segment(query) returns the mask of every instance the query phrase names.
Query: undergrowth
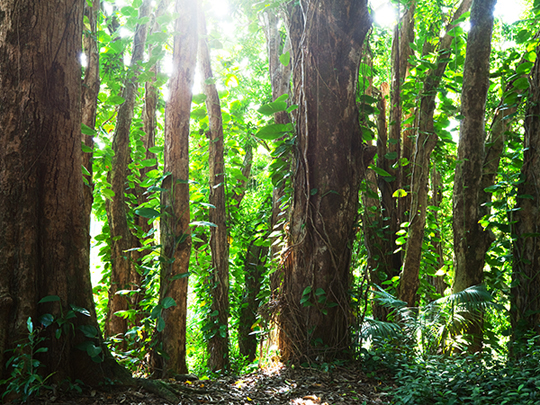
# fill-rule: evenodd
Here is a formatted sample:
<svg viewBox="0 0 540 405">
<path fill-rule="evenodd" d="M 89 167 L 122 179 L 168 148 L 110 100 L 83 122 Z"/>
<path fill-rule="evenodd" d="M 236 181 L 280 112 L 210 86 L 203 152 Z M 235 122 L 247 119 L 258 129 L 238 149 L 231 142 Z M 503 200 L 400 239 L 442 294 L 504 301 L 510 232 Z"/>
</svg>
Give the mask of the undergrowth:
<svg viewBox="0 0 540 405">
<path fill-rule="evenodd" d="M 540 348 L 537 340 L 531 339 L 529 344 L 519 350 L 519 357 L 498 360 L 487 354 L 465 355 L 436 355 L 430 354 L 421 356 L 408 353 L 398 352 L 390 346 L 382 346 L 374 350 L 365 352 L 362 357 L 368 375 L 381 378 L 390 377 L 394 382 L 386 387 L 392 404 L 428 404 L 432 405 L 473 404 L 501 404 L 510 404 L 517 405 L 540 404 Z M 380 373 L 383 369 L 387 373 Z"/>
</svg>

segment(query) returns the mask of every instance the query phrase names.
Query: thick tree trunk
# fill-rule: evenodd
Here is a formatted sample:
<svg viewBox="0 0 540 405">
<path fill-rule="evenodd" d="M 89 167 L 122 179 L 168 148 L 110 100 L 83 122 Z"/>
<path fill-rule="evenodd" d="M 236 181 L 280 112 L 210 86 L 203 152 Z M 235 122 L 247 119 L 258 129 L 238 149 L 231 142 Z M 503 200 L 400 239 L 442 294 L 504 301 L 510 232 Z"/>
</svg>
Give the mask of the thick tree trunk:
<svg viewBox="0 0 540 405">
<path fill-rule="evenodd" d="M 216 314 L 209 321 L 214 324 L 213 334 L 208 343 L 209 356 L 208 365 L 211 371 L 225 370 L 229 368 L 229 335 L 228 328 L 229 306 L 229 256 L 228 233 L 226 221 L 224 148 L 224 141 L 222 117 L 219 97 L 216 86 L 212 81 L 213 77 L 206 35 L 206 25 L 203 11 L 199 10 L 199 21 L 200 38 L 199 45 L 199 61 L 201 68 L 202 76 L 210 127 L 209 136 L 209 186 L 210 192 L 209 203 L 216 207 L 209 210 L 209 220 L 217 226 L 211 228 L 210 246 L 212 258 L 211 279 L 212 312 Z"/>
<path fill-rule="evenodd" d="M 454 264 L 455 275 L 454 279 L 453 292 L 460 292 L 469 287 L 481 284 L 483 280 L 483 270 L 486 247 L 475 243 L 484 239 L 481 235 L 484 231 L 479 223 L 479 191 L 482 175 L 484 159 L 485 125 L 485 107 L 489 85 L 489 74 L 492 32 L 494 19 L 493 12 L 497 0 L 474 0 L 471 11 L 471 29 L 468 36 L 466 57 L 464 68 L 461 112 L 464 118 L 461 122 L 453 197 Z"/>
<path fill-rule="evenodd" d="M 182 374 L 187 372 L 186 358 L 186 326 L 189 260 L 191 251 L 189 196 L 189 141 L 190 115 L 197 53 L 198 31 L 196 2 L 189 0 L 176 0 L 175 11 L 180 14 L 175 23 L 176 34 L 174 39 L 173 62 L 175 69 L 170 82 L 170 97 L 166 109 L 164 164 L 164 171 L 172 173 L 164 182 L 162 187 L 168 191 L 162 192 L 161 240 L 163 261 L 160 278 L 160 297 L 161 303 L 167 297 L 174 299 L 176 305 L 162 310 L 162 317 L 165 322 L 165 328 L 156 336 L 166 357 L 160 359 L 156 358 L 156 366 L 162 368 L 162 377 L 167 377 L 177 373 Z"/>
<path fill-rule="evenodd" d="M 5 367 L 5 350 L 12 349 L 22 340 L 27 341 L 26 323 L 29 317 L 37 328 L 41 315 L 52 314 L 57 321 L 75 306 L 88 310 L 86 316 L 76 310 L 67 325 L 74 325 L 63 330 L 59 338 L 55 337 L 56 324 L 49 325 L 42 333 L 48 350 L 39 359 L 45 366 L 43 372 L 57 382 L 79 379 L 85 383 L 95 385 L 108 379 L 128 381 L 130 377 L 109 355 L 106 347 L 102 345 L 93 302 L 88 262 L 89 248 L 83 196 L 81 136 L 81 75 L 80 62 L 83 15 L 83 2 L 5 0 L 0 5 L 0 123 L 0 227 L 0 378 L 8 376 L 10 369 Z M 94 347 L 96 356 L 104 358 L 102 363 L 95 363 L 86 352 L 75 347 L 83 342 Z M 78 327 L 83 326 L 96 333 L 94 338 L 85 337 Z M 39 304 L 40 299 L 56 295 L 60 300 Z"/>
<path fill-rule="evenodd" d="M 138 86 L 138 63 L 143 60 L 147 31 L 147 24 L 137 25 L 133 46 L 132 55 L 128 77 L 124 85 L 122 96 L 125 100 L 119 109 L 112 144 L 114 154 L 108 180 L 114 193 L 112 200 L 107 200 L 107 215 L 110 229 L 111 245 L 111 269 L 108 310 L 105 328 L 106 336 L 117 336 L 123 339 L 123 335 L 127 330 L 127 319 L 116 315 L 116 312 L 129 309 L 129 299 L 125 293 L 119 294 L 118 292 L 132 289 L 131 281 L 132 277 L 131 273 L 136 271 L 132 261 L 131 254 L 128 250 L 133 247 L 133 237 L 127 218 L 128 208 L 125 196 L 125 191 L 127 186 L 128 166 L 130 159 L 130 132 Z M 143 18 L 149 14 L 150 0 L 145 0 L 139 9 L 139 17 Z"/>
<path fill-rule="evenodd" d="M 538 335 L 540 331 L 540 190 L 540 59 L 537 58 L 531 75 L 528 106 L 527 112 L 525 116 L 524 163 L 521 170 L 521 182 L 518 187 L 517 205 L 520 209 L 515 212 L 514 218 L 517 222 L 513 226 L 513 234 L 515 238 L 513 248 L 514 255 L 512 281 L 511 319 L 513 330 L 513 340 L 524 344 L 527 340 L 526 332 Z"/>
<path fill-rule="evenodd" d="M 408 303 L 409 306 L 414 306 L 419 285 L 419 274 L 426 217 L 428 183 L 429 179 L 430 156 L 437 142 L 438 138 L 434 130 L 434 123 L 433 119 L 437 92 L 442 76 L 450 59 L 451 47 L 453 36 L 448 33 L 455 26 L 450 22 L 445 36 L 440 40 L 438 56 L 435 69 L 429 72 L 424 83 L 421 97 L 420 106 L 417 112 L 418 118 L 418 129 L 416 138 L 415 155 L 413 165 L 410 191 L 412 194 L 407 244 L 398 294 L 398 298 Z M 470 8 L 472 0 L 463 0 L 454 15 L 452 21 L 457 19 Z"/>
<path fill-rule="evenodd" d="M 291 34 L 295 51 L 294 88 L 295 93 L 294 102 L 299 105 L 296 124 L 297 134 L 297 168 L 294 180 L 294 195 L 291 210 L 288 247 L 284 261 L 284 272 L 279 319 L 281 356 L 284 360 L 301 361 L 344 356 L 349 346 L 349 318 L 350 312 L 348 294 L 350 274 L 351 243 L 354 236 L 358 205 L 358 190 L 366 165 L 356 103 L 356 89 L 363 42 L 371 23 L 366 2 L 346 0 L 338 3 L 329 0 L 315 1 L 300 1 L 306 19 L 299 18 L 295 12 L 289 32 L 303 33 L 301 46 L 293 41 L 300 36 Z"/>
</svg>

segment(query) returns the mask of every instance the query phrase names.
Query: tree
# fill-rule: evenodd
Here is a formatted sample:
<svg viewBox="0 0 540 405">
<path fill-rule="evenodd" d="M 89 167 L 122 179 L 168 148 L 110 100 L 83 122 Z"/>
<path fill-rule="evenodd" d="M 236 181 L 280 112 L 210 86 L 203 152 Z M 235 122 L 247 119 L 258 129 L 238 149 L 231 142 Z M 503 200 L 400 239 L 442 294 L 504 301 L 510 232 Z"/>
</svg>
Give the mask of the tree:
<svg viewBox="0 0 540 405">
<path fill-rule="evenodd" d="M 293 47 L 295 68 L 293 73 L 294 103 L 299 106 L 296 117 L 297 146 L 294 181 L 294 188 L 288 232 L 288 248 L 284 255 L 284 272 L 279 319 L 281 356 L 285 360 L 299 361 L 303 359 L 314 360 L 320 356 L 326 359 L 344 355 L 349 347 L 349 302 L 348 295 L 351 252 L 350 244 L 354 238 L 358 204 L 358 191 L 366 164 L 356 101 L 356 87 L 363 42 L 371 23 L 366 1 L 301 1 L 302 15 L 297 5 L 290 18 L 289 30 Z"/>
<path fill-rule="evenodd" d="M 427 195 L 429 176 L 430 157 L 437 143 L 438 139 L 434 126 L 434 115 L 436 104 L 437 89 L 441 82 L 442 77 L 450 60 L 451 47 L 454 36 L 452 31 L 456 26 L 456 22 L 471 6 L 473 0 L 463 0 L 455 12 L 443 38 L 441 38 L 434 68 L 429 71 L 423 85 L 419 106 L 416 113 L 418 123 L 412 173 L 410 186 L 411 202 L 409 213 L 409 220 L 408 237 L 399 288 L 398 298 L 411 306 L 415 306 L 419 282 L 419 277 L 427 207 Z"/>
<path fill-rule="evenodd" d="M 83 2 L 43 2 L 6 0 L 1 2 L 0 37 L 0 124 L 2 128 L 0 158 L 0 223 L 3 230 L 0 235 L 0 374 L 5 377 L 8 372 L 4 365 L 6 350 L 13 349 L 19 341 L 27 336 L 27 321 L 29 317 L 36 328 L 47 326 L 43 332 L 49 350 L 42 354 L 41 361 L 56 382 L 79 379 L 88 384 L 98 384 L 108 378 L 127 382 L 130 377 L 112 358 L 101 341 L 92 294 L 88 264 L 89 248 L 86 221 L 84 217 L 81 136 L 81 72 L 79 60 L 82 36 Z M 76 349 L 82 343 L 88 351 Z"/>
<path fill-rule="evenodd" d="M 485 248 L 475 249 L 474 242 L 483 231 L 477 214 L 480 182 L 481 182 L 484 157 L 485 127 L 485 107 L 489 84 L 491 41 L 494 17 L 493 12 L 497 0 L 474 0 L 471 11 L 471 27 L 467 43 L 467 54 L 464 67 L 461 109 L 463 117 L 460 128 L 460 132 L 454 189 L 453 211 L 454 215 L 453 225 L 454 235 L 455 269 L 454 292 L 459 292 L 471 286 L 481 284 L 484 264 Z"/>
<path fill-rule="evenodd" d="M 129 309 L 129 302 L 126 291 L 134 289 L 132 284 L 133 274 L 136 270 L 132 260 L 130 250 L 134 244 L 134 238 L 128 222 L 129 207 L 126 200 L 125 194 L 127 186 L 128 167 L 130 160 L 130 133 L 138 87 L 139 63 L 143 60 L 147 31 L 147 24 L 137 24 L 134 40 L 130 66 L 122 94 L 124 100 L 119 109 L 112 143 L 113 155 L 111 170 L 108 176 L 114 195 L 107 205 L 107 216 L 110 229 L 111 245 L 111 277 L 110 281 L 108 313 L 105 331 L 107 336 L 124 335 L 127 331 L 127 319 L 119 316 L 115 313 Z M 150 0 L 144 0 L 139 10 L 139 18 L 145 18 L 149 14 L 150 6 Z"/>
<path fill-rule="evenodd" d="M 211 315 L 213 324 L 212 333 L 208 346 L 208 350 L 210 355 L 208 365 L 211 371 L 225 370 L 229 368 L 229 333 L 228 329 L 229 307 L 229 255 L 228 234 L 226 218 L 225 183 L 224 142 L 223 125 L 220 100 L 214 80 L 210 60 L 210 56 L 207 39 L 206 24 L 203 10 L 199 10 L 199 28 L 200 32 L 199 51 L 199 61 L 201 69 L 210 129 L 207 133 L 209 140 L 209 202 L 212 206 L 209 213 L 209 219 L 212 224 L 210 235 L 210 246 L 212 256 L 210 282 L 212 300 Z"/>
<path fill-rule="evenodd" d="M 514 258 L 512 270 L 512 281 L 511 318 L 514 336 L 514 341 L 523 343 L 527 341 L 527 333 L 540 334 L 540 232 L 539 228 L 540 220 L 540 180 L 538 176 L 540 172 L 540 60 L 537 56 L 531 75 L 528 105 L 525 120 L 524 156 L 517 196 L 517 209 L 514 217 L 515 223 L 512 227 L 515 238 L 513 245 L 513 252 Z"/>
<path fill-rule="evenodd" d="M 189 150 L 190 116 L 197 50 L 198 37 L 197 10 L 196 2 L 188 0 L 177 0 L 175 6 L 178 17 L 175 24 L 175 31 L 173 56 L 174 72 L 170 82 L 170 98 L 166 107 L 165 132 L 164 171 L 169 174 L 163 182 L 162 200 L 161 233 L 162 255 L 163 259 L 160 276 L 160 298 L 162 326 L 158 325 L 158 335 L 156 339 L 164 356 L 154 356 L 157 370 L 161 368 L 161 377 L 167 377 L 176 373 L 187 373 L 186 356 L 186 332 L 187 298 L 189 260 L 191 251 L 189 197 Z"/>
</svg>

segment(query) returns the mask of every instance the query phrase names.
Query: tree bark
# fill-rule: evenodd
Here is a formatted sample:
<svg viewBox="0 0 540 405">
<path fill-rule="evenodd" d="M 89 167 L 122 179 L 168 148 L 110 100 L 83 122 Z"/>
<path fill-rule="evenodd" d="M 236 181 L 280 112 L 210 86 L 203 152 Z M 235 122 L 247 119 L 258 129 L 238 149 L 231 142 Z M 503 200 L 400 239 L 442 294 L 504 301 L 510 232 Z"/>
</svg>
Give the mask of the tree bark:
<svg viewBox="0 0 540 405">
<path fill-rule="evenodd" d="M 366 2 L 345 0 L 340 2 L 304 0 L 296 7 L 289 30 L 295 51 L 294 86 L 294 101 L 299 107 L 296 117 L 297 143 L 297 158 L 289 231 L 288 249 L 284 256 L 284 279 L 282 287 L 279 321 L 280 329 L 279 346 L 283 360 L 297 362 L 346 356 L 349 345 L 349 303 L 348 294 L 350 274 L 351 243 L 355 233 L 355 222 L 357 217 L 359 185 L 367 165 L 363 158 L 363 147 L 356 103 L 356 90 L 363 42 L 371 22 Z M 301 6 L 303 19 L 296 13 Z M 303 42 L 294 44 L 301 37 Z"/>
<path fill-rule="evenodd" d="M 209 185 L 210 193 L 209 202 L 216 208 L 210 208 L 209 215 L 210 222 L 216 225 L 211 228 L 210 246 L 212 258 L 211 281 L 212 313 L 210 321 L 214 324 L 213 333 L 208 343 L 209 356 L 208 365 L 211 371 L 225 370 L 229 368 L 229 335 L 228 328 L 229 306 L 229 256 L 228 233 L 226 221 L 224 146 L 223 124 L 219 97 L 213 77 L 208 46 L 204 13 L 200 9 L 199 14 L 199 28 L 200 32 L 199 51 L 199 61 L 201 68 L 204 91 L 207 97 L 206 102 L 210 126 L 209 137 Z"/>
<path fill-rule="evenodd" d="M 527 343 L 527 333 L 533 333 L 537 336 L 540 332 L 540 216 L 540 101 L 540 62 L 537 57 L 531 76 L 528 105 L 527 111 L 525 116 L 524 161 L 521 171 L 521 182 L 518 187 L 517 204 L 518 210 L 514 213 L 514 218 L 517 222 L 513 225 L 512 233 L 515 237 L 513 245 L 513 261 L 511 311 L 511 320 L 513 331 L 513 341 L 520 343 Z"/>
<path fill-rule="evenodd" d="M 88 17 L 89 25 L 89 31 L 84 33 L 83 42 L 84 49 L 87 59 L 87 64 L 82 89 L 82 123 L 95 131 L 96 116 L 98 97 L 100 87 L 99 64 L 99 52 L 97 44 L 97 21 L 100 3 L 100 0 L 93 0 L 91 8 L 85 1 L 84 14 Z M 90 244 L 90 226 L 93 197 L 93 181 L 92 176 L 93 152 L 85 152 L 83 155 L 83 165 L 89 173 L 87 177 L 88 185 L 85 181 L 84 194 L 84 209 Z M 83 135 L 83 142 L 88 148 L 93 149 L 94 145 L 94 135 Z"/>
<path fill-rule="evenodd" d="M 481 284 L 483 280 L 484 259 L 486 250 L 484 246 L 474 243 L 482 238 L 483 229 L 479 223 L 478 202 L 484 159 L 485 125 L 485 107 L 489 85 L 491 42 L 494 18 L 493 11 L 497 0 L 474 0 L 471 11 L 471 29 L 468 36 L 466 57 L 464 68 L 461 112 L 464 118 L 461 122 L 453 197 L 454 265 L 455 274 L 453 292 L 460 292 L 469 287 Z"/>
<path fill-rule="evenodd" d="M 21 339 L 28 340 L 27 321 L 29 317 L 37 328 L 43 315 L 52 314 L 57 321 L 75 306 L 87 309 L 87 316 L 74 310 L 75 317 L 68 320 L 69 327 L 63 330 L 59 338 L 55 337 L 55 323 L 41 332 L 48 350 L 40 359 L 46 375 L 53 373 L 52 382 L 81 379 L 85 384 L 96 385 L 107 379 L 129 381 L 130 375 L 114 361 L 101 341 L 93 300 L 88 261 L 89 249 L 83 197 L 81 134 L 81 75 L 80 62 L 83 15 L 83 2 L 16 0 L 5 0 L 0 5 L 0 128 L 0 227 L 0 378 L 8 376 L 10 371 L 5 365 L 5 350 L 14 349 Z M 103 361 L 95 363 L 86 352 L 75 347 L 84 342 L 95 347 Z M 79 329 L 82 325 L 95 331 L 95 337 L 87 339 Z M 59 301 L 43 303 L 38 302 L 46 296 L 57 296 Z"/>
<path fill-rule="evenodd" d="M 412 195 L 410 210 L 410 216 L 408 232 L 408 239 L 401 277 L 398 298 L 403 301 L 407 302 L 409 306 L 414 306 L 416 301 L 416 295 L 419 285 L 419 273 L 426 216 L 430 156 L 438 140 L 434 127 L 433 119 L 437 92 L 442 76 L 450 59 L 451 44 L 454 37 L 448 33 L 454 26 L 453 22 L 470 8 L 472 0 L 463 0 L 454 15 L 452 21 L 448 26 L 446 35 L 440 40 L 438 56 L 435 69 L 429 72 L 424 83 L 418 113 L 418 129 L 416 137 L 415 155 L 413 165 L 410 191 Z"/>
<path fill-rule="evenodd" d="M 256 353 L 258 338 L 253 332 L 252 326 L 254 325 L 257 319 L 257 311 L 259 307 L 260 300 L 257 298 L 262 286 L 262 279 L 264 272 L 264 265 L 269 251 L 268 247 L 258 246 L 252 241 L 247 249 L 244 267 L 244 294 L 240 314 L 238 334 L 238 341 L 240 354 L 247 357 L 249 362 L 253 362 L 256 357 Z"/>
<path fill-rule="evenodd" d="M 114 193 L 112 200 L 107 200 L 107 215 L 110 229 L 111 245 L 111 269 L 108 310 L 105 328 L 105 335 L 122 338 L 127 330 L 128 324 L 127 319 L 116 315 L 116 312 L 129 309 L 129 299 L 125 293 L 119 294 L 118 292 L 132 289 L 131 281 L 132 273 L 136 271 L 132 261 L 131 254 L 128 250 L 133 247 L 133 236 L 128 223 L 128 208 L 125 196 L 125 191 L 127 186 L 128 166 L 130 159 L 130 132 L 138 86 L 138 63 L 143 60 L 147 31 L 147 24 L 137 25 L 134 40 L 130 67 L 122 95 L 125 100 L 119 108 L 112 143 L 113 155 L 111 169 L 108 175 L 108 181 L 111 185 Z M 139 9 L 139 19 L 149 15 L 150 0 L 145 0 Z"/>
<path fill-rule="evenodd" d="M 168 377 L 176 373 L 181 374 L 187 373 L 186 356 L 186 331 L 188 272 L 191 249 L 189 195 L 189 139 L 190 117 L 197 51 L 198 36 L 197 7 L 196 2 L 189 0 L 176 0 L 175 10 L 179 15 L 175 24 L 173 59 L 175 70 L 170 80 L 170 97 L 166 109 L 164 164 L 164 171 L 172 173 L 164 180 L 162 196 L 161 239 L 163 260 L 160 277 L 160 297 L 161 303 L 167 297 L 174 299 L 176 305 L 162 310 L 162 317 L 166 325 L 156 338 L 167 357 L 161 359 L 162 377 Z"/>
</svg>

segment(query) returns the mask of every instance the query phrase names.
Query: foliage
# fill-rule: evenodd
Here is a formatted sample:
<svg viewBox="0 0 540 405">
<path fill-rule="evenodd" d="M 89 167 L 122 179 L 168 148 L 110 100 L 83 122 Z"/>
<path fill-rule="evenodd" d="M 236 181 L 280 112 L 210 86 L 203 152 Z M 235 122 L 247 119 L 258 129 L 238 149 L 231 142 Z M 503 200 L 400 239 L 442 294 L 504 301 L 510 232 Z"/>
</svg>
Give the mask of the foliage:
<svg viewBox="0 0 540 405">
<path fill-rule="evenodd" d="M 35 328 L 31 318 L 28 318 L 26 323 L 28 332 L 27 339 L 21 341 L 13 351 L 13 354 L 6 363 L 6 367 L 12 368 L 10 375 L 7 379 L 0 381 L 0 386 L 6 385 L 5 391 L 2 397 L 3 398 L 14 394 L 22 400 L 26 402 L 28 398 L 39 395 L 40 391 L 44 389 L 53 389 L 46 383 L 53 374 L 43 377 L 39 371 L 44 365 L 35 357 L 40 353 L 44 353 L 49 350 L 44 344 L 46 338 L 39 335 L 44 327 Z"/>
<path fill-rule="evenodd" d="M 432 354 L 420 358 L 397 352 L 393 346 L 383 346 L 374 351 L 364 353 L 363 360 L 367 368 L 382 367 L 393 377 L 396 386 L 387 388 L 394 404 L 460 404 L 464 403 L 485 404 L 537 404 L 540 400 L 540 353 L 536 336 L 523 349 L 523 357 L 516 359 L 506 359 L 494 358 L 489 354 L 463 355 L 448 356 Z"/>
<path fill-rule="evenodd" d="M 476 286 L 470 287 L 461 292 L 442 297 L 418 308 L 411 308 L 378 286 L 374 292 L 375 298 L 380 304 L 391 309 L 391 318 L 394 322 L 384 322 L 368 318 L 362 328 L 361 339 L 371 338 L 376 345 L 389 341 L 400 345 L 406 351 L 416 351 L 422 355 L 458 352 L 465 349 L 468 337 L 464 332 L 468 324 L 480 322 L 484 313 L 489 310 L 505 310 L 502 306 L 494 303 L 491 296 L 484 286 Z"/>
</svg>

